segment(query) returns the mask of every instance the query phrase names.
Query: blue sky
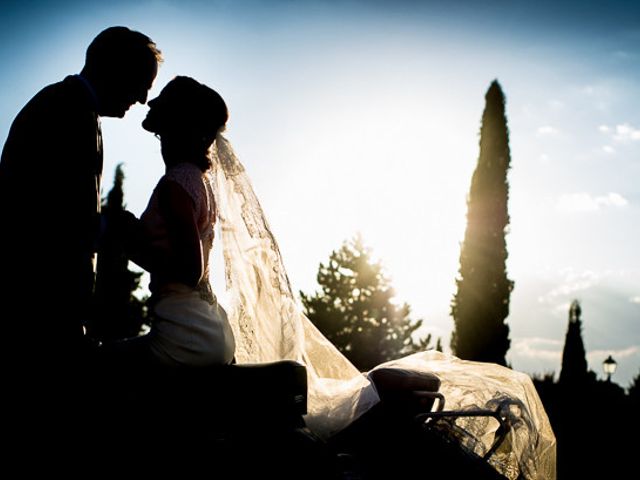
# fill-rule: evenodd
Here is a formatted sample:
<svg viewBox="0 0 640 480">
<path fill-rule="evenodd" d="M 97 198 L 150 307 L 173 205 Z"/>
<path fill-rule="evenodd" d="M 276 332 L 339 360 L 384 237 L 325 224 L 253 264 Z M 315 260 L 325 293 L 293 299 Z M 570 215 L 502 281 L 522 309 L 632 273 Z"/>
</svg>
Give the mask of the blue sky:
<svg viewBox="0 0 640 480">
<path fill-rule="evenodd" d="M 294 288 L 309 292 L 315 289 L 317 266 L 358 230 L 387 267 L 400 301 L 407 301 L 433 334 L 442 335 L 447 345 L 452 323 L 448 313 L 458 266 L 459 243 L 464 233 L 467 191 L 477 157 L 478 135 L 486 88 L 497 77 L 505 91 L 511 139 L 509 273 L 515 284 L 509 317 L 513 344 L 508 356 L 515 368 L 530 372 L 558 371 L 571 299 L 583 302 L 583 334 L 591 368 L 602 375 L 601 361 L 611 353 L 620 365 L 614 378 L 626 387 L 640 366 L 640 185 L 640 3 L 628 1 L 477 1 L 471 2 L 295 1 L 113 1 L 107 2 L 3 2 L 0 18 L 0 138 L 3 143 L 14 115 L 38 89 L 81 69 L 87 43 L 104 27 L 120 24 L 143 31 L 155 40 L 165 56 L 152 96 L 175 74 L 188 74 L 220 91 L 232 110 L 228 133 L 248 170 L 279 242 Z M 122 120 L 104 119 L 105 189 L 110 187 L 114 165 L 125 161 L 127 202 L 131 210 L 140 214 L 162 170 L 158 141 L 139 127 L 147 107 L 137 106 Z"/>
</svg>

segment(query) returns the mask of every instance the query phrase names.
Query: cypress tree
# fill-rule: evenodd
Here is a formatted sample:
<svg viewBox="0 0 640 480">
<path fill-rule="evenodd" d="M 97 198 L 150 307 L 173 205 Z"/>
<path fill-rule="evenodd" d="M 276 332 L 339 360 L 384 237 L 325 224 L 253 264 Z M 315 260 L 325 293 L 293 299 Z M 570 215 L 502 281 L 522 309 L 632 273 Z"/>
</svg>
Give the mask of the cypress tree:
<svg viewBox="0 0 640 480">
<path fill-rule="evenodd" d="M 587 378 L 588 367 L 587 366 L 586 353 L 582 337 L 581 307 L 577 299 L 572 301 L 569 311 L 569 320 L 562 357 L 562 366 L 559 381 L 563 384 L 575 384 L 585 382 Z"/>
<path fill-rule="evenodd" d="M 459 275 L 456 280 L 457 292 L 452 300 L 451 311 L 454 322 L 451 344 L 453 352 L 462 359 L 491 362 L 506 366 L 506 354 L 510 346 L 509 328 L 505 321 L 508 315 L 510 296 L 514 283 L 507 277 L 506 262 L 508 255 L 505 236 L 509 222 L 508 205 L 508 186 L 507 173 L 510 166 L 509 137 L 505 112 L 505 98 L 498 81 L 494 80 L 486 94 L 480 134 L 480 151 L 476 168 L 473 174 L 467 202 L 467 225 L 464 240 L 461 249 Z"/>
</svg>

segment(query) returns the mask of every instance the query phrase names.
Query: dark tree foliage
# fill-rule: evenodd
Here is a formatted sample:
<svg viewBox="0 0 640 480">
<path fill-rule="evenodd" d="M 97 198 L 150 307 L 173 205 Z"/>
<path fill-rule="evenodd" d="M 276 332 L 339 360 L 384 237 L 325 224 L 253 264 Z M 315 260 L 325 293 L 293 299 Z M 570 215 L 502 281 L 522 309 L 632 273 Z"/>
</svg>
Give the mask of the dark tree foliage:
<svg viewBox="0 0 640 480">
<path fill-rule="evenodd" d="M 637 446 L 635 442 L 627 440 L 630 432 L 635 432 L 639 417 L 637 405 L 630 394 L 626 395 L 621 387 L 613 382 L 597 380 L 594 372 L 587 372 L 584 382 L 568 384 L 559 381 L 554 383 L 553 374 L 548 374 L 543 377 L 537 376 L 532 379 L 547 413 L 557 442 L 557 480 L 584 478 L 624 478 L 629 475 L 624 472 L 634 471 Z"/>
<path fill-rule="evenodd" d="M 635 469 L 636 443 L 627 440 L 631 432 L 636 432 L 640 413 L 638 398 L 638 374 L 626 395 L 622 387 L 610 380 L 599 381 L 594 372 L 588 370 L 581 330 L 581 306 L 575 299 L 569 308 L 569 320 L 562 360 L 562 367 L 558 382 L 554 382 L 553 374 L 532 378 L 551 423 L 557 442 L 557 480 L 580 478 L 624 478 Z"/>
<path fill-rule="evenodd" d="M 392 302 L 394 291 L 380 263 L 371 259 L 371 250 L 363 245 L 362 236 L 358 235 L 346 243 L 338 250 L 331 253 L 328 264 L 320 264 L 317 279 L 322 291 L 309 295 L 300 292 L 306 315 L 325 336 L 361 371 L 366 371 L 383 362 L 428 348 L 431 338 L 431 334 L 417 341 L 412 340 L 412 334 L 422 326 L 422 320 L 413 321 L 409 318 L 410 308 L 408 304 L 397 305 Z"/>
<path fill-rule="evenodd" d="M 640 371 L 634 378 L 628 389 L 628 395 L 632 406 L 636 409 L 636 413 L 640 408 Z"/>
<path fill-rule="evenodd" d="M 563 349 L 561 370 L 559 381 L 564 384 L 573 384 L 584 383 L 588 377 L 588 369 L 586 357 L 586 353 L 582 336 L 581 308 L 578 300 L 573 300 L 569 310 L 569 321 Z"/>
<path fill-rule="evenodd" d="M 98 255 L 95 294 L 95 310 L 94 317 L 88 331 L 93 338 L 103 341 L 107 341 L 139 335 L 142 326 L 146 319 L 146 312 L 145 301 L 137 298 L 134 293 L 139 287 L 142 273 L 129 270 L 128 265 L 128 259 L 123 246 L 122 232 L 118 229 L 119 219 L 125 210 L 123 189 L 124 175 L 122 166 L 118 165 L 115 172 L 114 185 L 102 203 L 102 214 L 106 228 L 101 239 Z"/>
<path fill-rule="evenodd" d="M 454 322 L 451 343 L 452 351 L 460 358 L 506 365 L 506 354 L 510 346 L 509 328 L 505 321 L 509 313 L 510 296 L 514 283 L 507 277 L 506 262 L 508 255 L 505 236 L 509 222 L 507 173 L 510 166 L 509 138 L 505 113 L 505 98 L 498 82 L 493 81 L 485 96 L 486 101 L 480 134 L 480 151 L 477 165 L 472 178 L 467 204 L 467 225 L 463 244 L 461 248 L 459 276 L 456 280 L 457 292 L 452 300 L 451 311 Z"/>
</svg>

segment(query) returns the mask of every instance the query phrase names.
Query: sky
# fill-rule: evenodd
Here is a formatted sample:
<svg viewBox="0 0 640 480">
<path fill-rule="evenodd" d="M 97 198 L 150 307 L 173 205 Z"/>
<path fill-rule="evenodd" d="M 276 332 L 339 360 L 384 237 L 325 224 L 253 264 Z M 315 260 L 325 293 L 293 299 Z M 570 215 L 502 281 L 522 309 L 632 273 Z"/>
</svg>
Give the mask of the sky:
<svg viewBox="0 0 640 480">
<path fill-rule="evenodd" d="M 510 305 L 511 348 L 506 358 L 517 369 L 530 373 L 559 373 L 570 302 L 577 298 L 582 304 L 583 335 L 590 368 L 602 378 L 602 361 L 611 354 L 619 364 L 613 379 L 626 388 L 640 368 L 640 102 L 640 3 L 633 1 L 394 1 L 143 1 L 6 1 L 0 9 L 0 140 L 3 144 L 15 114 L 40 88 L 81 70 L 87 45 L 98 32 L 111 25 L 125 25 L 150 35 L 166 57 L 149 97 L 153 98 L 174 75 L 189 75 L 219 91 L 231 109 L 227 133 L 248 172 L 279 244 L 295 291 L 314 292 L 318 265 L 358 231 L 384 265 L 400 301 L 412 305 L 412 318 L 424 319 L 425 330 L 448 343 L 453 324 L 449 314 L 465 226 L 466 198 L 478 154 L 478 137 L 485 93 L 493 79 L 499 80 L 507 99 L 511 154 L 507 271 L 515 285 Z M 115 165 L 124 162 L 126 203 L 131 211 L 140 215 L 163 169 L 158 140 L 139 127 L 148 107 L 137 104 L 123 120 L 103 118 L 105 151 L 104 192 L 111 187 Z M 215 290 L 224 289 L 214 275 Z"/>
</svg>

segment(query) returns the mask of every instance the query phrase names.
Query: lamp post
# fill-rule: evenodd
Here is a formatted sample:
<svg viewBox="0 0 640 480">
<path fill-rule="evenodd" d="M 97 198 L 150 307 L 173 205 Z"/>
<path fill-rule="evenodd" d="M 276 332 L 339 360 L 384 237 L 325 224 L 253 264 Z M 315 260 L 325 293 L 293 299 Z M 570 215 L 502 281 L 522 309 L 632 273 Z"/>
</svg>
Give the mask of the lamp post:
<svg viewBox="0 0 640 480">
<path fill-rule="evenodd" d="M 609 355 L 603 362 L 603 367 L 604 371 L 607 376 L 607 382 L 611 383 L 611 377 L 614 372 L 615 374 L 615 371 L 617 367 L 617 362 L 613 359 L 611 355 Z"/>
</svg>

